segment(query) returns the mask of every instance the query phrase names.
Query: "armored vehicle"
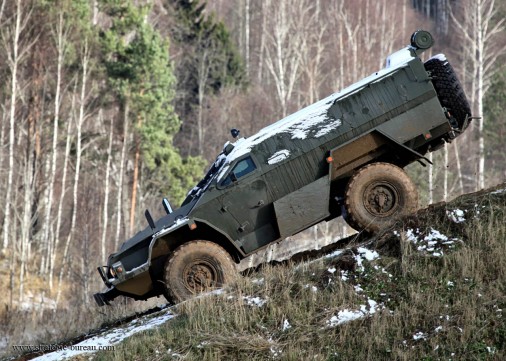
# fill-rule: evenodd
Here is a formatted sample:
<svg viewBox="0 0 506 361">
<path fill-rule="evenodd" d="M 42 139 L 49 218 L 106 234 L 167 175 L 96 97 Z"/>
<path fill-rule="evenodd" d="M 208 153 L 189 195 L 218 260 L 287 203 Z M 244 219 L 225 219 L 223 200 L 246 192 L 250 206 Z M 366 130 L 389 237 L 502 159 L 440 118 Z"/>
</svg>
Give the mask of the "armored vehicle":
<svg viewBox="0 0 506 361">
<path fill-rule="evenodd" d="M 97 267 L 107 289 L 93 296 L 101 307 L 120 295 L 142 300 L 161 295 L 174 302 L 185 300 L 202 291 L 222 286 L 235 274 L 236 263 L 261 248 L 295 234 L 319 222 L 341 216 L 354 228 L 374 232 L 388 224 L 397 217 L 415 211 L 417 204 L 417 192 L 415 186 L 402 168 L 416 160 L 424 165 L 429 161 L 423 154 L 437 149 L 463 132 L 471 119 L 469 104 L 451 66 L 443 55 L 433 57 L 424 63 L 420 58 L 421 53 L 433 45 L 431 33 L 420 30 L 412 35 L 410 45 L 388 57 L 385 68 L 349 87 L 268 126 L 252 136 L 227 143 L 203 179 L 191 190 L 179 209 L 173 210 L 166 199 L 162 202 L 167 214 L 155 222 L 146 210 L 148 227 L 125 242 L 116 253 L 110 254 L 106 266 Z"/>
</svg>

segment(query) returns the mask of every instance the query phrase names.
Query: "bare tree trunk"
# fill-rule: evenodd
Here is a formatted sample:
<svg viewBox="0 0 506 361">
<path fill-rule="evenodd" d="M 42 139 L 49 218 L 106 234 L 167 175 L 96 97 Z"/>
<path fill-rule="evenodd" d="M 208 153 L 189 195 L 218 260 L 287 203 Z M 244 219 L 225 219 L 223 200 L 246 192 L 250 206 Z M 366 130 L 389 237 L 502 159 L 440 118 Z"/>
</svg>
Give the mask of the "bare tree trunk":
<svg viewBox="0 0 506 361">
<path fill-rule="evenodd" d="M 434 153 L 430 152 L 428 157 L 430 162 L 428 168 L 429 173 L 428 175 L 429 181 L 428 179 L 429 195 L 429 204 L 432 204 L 433 202 L 433 191 L 434 187 L 433 176 L 433 154 Z"/>
<path fill-rule="evenodd" d="M 288 112 L 288 102 L 294 91 L 294 87 L 298 80 L 301 71 L 300 67 L 302 59 L 300 49 L 307 46 L 306 38 L 304 35 L 307 31 L 307 22 L 311 7 L 303 0 L 294 1 L 290 3 L 286 0 L 278 1 L 271 9 L 265 9 L 272 12 L 271 27 L 267 34 L 270 41 L 270 47 L 266 47 L 266 64 L 269 71 L 273 78 L 281 112 L 281 116 L 285 117 Z"/>
<path fill-rule="evenodd" d="M 406 39 L 406 15 L 407 1 L 409 0 L 403 0 L 402 5 L 402 28 L 401 33 L 402 31 L 402 39 Z"/>
<path fill-rule="evenodd" d="M 0 23 L 1 25 L 1 20 L 2 20 L 5 7 L 5 4 L 6 0 L 4 0 L 1 2 L 0 9 Z"/>
<path fill-rule="evenodd" d="M 92 7 L 93 11 L 92 22 L 93 25 L 97 25 L 98 21 L 98 15 L 99 11 L 98 6 L 98 2 L 97 0 L 93 0 L 93 4 Z"/>
<path fill-rule="evenodd" d="M 57 295 L 56 298 L 56 304 L 58 304 L 61 295 L 63 274 L 67 261 L 70 244 L 74 235 L 76 223 L 78 203 L 78 195 L 80 174 L 80 170 L 82 146 L 81 144 L 82 138 L 82 127 L 85 117 L 84 113 L 86 96 L 86 84 L 88 80 L 88 68 L 90 57 L 87 40 L 84 40 L 84 49 L 82 60 L 82 80 L 80 96 L 79 116 L 77 120 L 76 128 L 77 132 L 76 147 L 76 160 L 74 177 L 73 196 L 73 202 L 71 222 L 68 237 L 67 237 L 63 254 L 62 263 L 59 275 Z"/>
<path fill-rule="evenodd" d="M 246 73 L 249 79 L 250 71 L 250 0 L 245 0 L 245 57 L 246 69 Z"/>
<path fill-rule="evenodd" d="M 137 135 L 135 149 L 134 166 L 133 173 L 132 190 L 131 195 L 132 193 L 130 212 L 130 216 L 129 231 L 132 235 L 134 231 L 135 221 L 136 206 L 137 198 L 137 192 L 139 176 L 140 158 L 140 140 Z"/>
<path fill-rule="evenodd" d="M 457 169 L 460 192 L 458 193 L 462 194 L 464 193 L 463 178 L 462 170 L 460 160 L 460 156 L 458 148 L 457 143 L 455 140 L 453 143 L 455 155 Z"/>
<path fill-rule="evenodd" d="M 27 149 L 25 161 L 23 186 L 24 190 L 23 201 L 23 211 L 22 215 L 20 245 L 21 249 L 19 263 L 19 301 L 20 303 L 23 299 L 25 274 L 26 268 L 27 256 L 29 244 L 31 240 L 32 220 L 33 191 L 34 175 L 34 162 L 33 141 L 32 136 L 34 128 L 34 124 L 29 124 L 29 127 L 27 141 Z"/>
<path fill-rule="evenodd" d="M 263 75 L 263 70 L 265 51 L 266 44 L 267 26 L 267 13 L 270 8 L 270 0 L 266 0 L 261 2 L 261 13 L 262 17 L 261 24 L 260 45 L 258 63 L 258 67 L 257 80 L 260 85 Z"/>
<path fill-rule="evenodd" d="M 121 232 L 122 216 L 122 208 L 123 186 L 123 182 L 125 163 L 126 153 L 128 141 L 129 107 L 128 99 L 124 105 L 124 111 L 123 134 L 123 141 L 120 160 L 119 176 L 118 187 L 117 202 L 116 207 L 116 233 L 115 237 L 114 248 L 117 249 Z"/>
<path fill-rule="evenodd" d="M 448 173 L 449 169 L 448 156 L 448 147 L 446 142 L 444 145 L 444 175 L 443 200 L 447 202 L 448 196 Z"/>
<path fill-rule="evenodd" d="M 49 179 L 48 184 L 47 197 L 45 201 L 45 211 L 42 226 L 42 243 L 47 245 L 47 259 L 50 259 L 52 251 L 49 239 L 49 232 L 54 192 L 54 186 L 56 175 L 56 171 L 58 152 L 58 130 L 60 107 L 62 69 L 66 50 L 65 37 L 63 25 L 63 11 L 60 10 L 56 32 L 57 49 L 57 65 L 56 84 L 54 104 L 53 133 Z M 45 269 L 47 267 L 40 267 Z"/>
<path fill-rule="evenodd" d="M 498 67 L 495 65 L 499 57 L 503 55 L 506 48 L 500 48 L 495 42 L 499 36 L 504 34 L 506 18 L 502 17 L 498 17 L 498 9 L 495 4 L 495 0 L 478 0 L 463 2 L 463 21 L 457 17 L 453 11 L 448 12 L 459 33 L 469 45 L 469 50 L 465 55 L 471 59 L 471 64 L 473 68 L 472 89 L 471 99 L 475 109 L 481 118 L 478 122 L 478 145 L 479 151 L 478 158 L 478 175 L 477 188 L 482 190 L 485 186 L 485 147 L 483 109 L 483 99 L 490 85 L 490 80 L 497 71 Z"/>
<path fill-rule="evenodd" d="M 105 180 L 104 195 L 103 218 L 103 224 L 102 235 L 100 244 L 101 256 L 101 261 L 104 261 L 106 256 L 106 247 L 105 247 L 107 231 L 109 215 L 108 214 L 108 207 L 110 187 L 110 169 L 112 148 L 114 128 L 114 124 L 112 120 L 111 123 L 109 137 L 109 143 L 107 153 L 106 169 Z M 99 117 L 101 118 L 102 111 L 101 109 Z"/>
<path fill-rule="evenodd" d="M 54 267 L 58 250 L 63 209 L 63 203 L 66 191 L 66 184 L 68 164 L 70 152 L 71 145 L 72 131 L 72 120 L 68 119 L 65 151 L 61 182 L 61 189 L 58 206 L 56 221 L 56 229 L 53 235 L 52 241 L 52 252 L 50 260 L 49 279 L 49 285 L 51 291 L 53 288 L 53 279 Z M 70 114 L 74 114 L 75 104 L 75 96 L 73 96 L 72 99 Z M 77 82 L 76 80 L 73 94 L 76 94 Z"/>
<path fill-rule="evenodd" d="M 11 46 L 13 46 L 11 50 L 9 44 L 5 44 L 6 49 L 9 57 L 9 65 L 11 72 L 11 89 L 9 127 L 8 169 L 6 194 L 5 201 L 5 209 L 2 233 L 2 249 L 6 249 L 9 245 L 9 236 L 11 217 L 11 209 L 12 189 L 14 169 L 14 155 L 15 133 L 15 118 L 16 108 L 17 82 L 17 75 L 20 58 L 19 49 L 19 38 L 22 30 L 21 25 L 22 15 L 21 0 L 17 0 L 16 19 L 14 32 Z"/>
<path fill-rule="evenodd" d="M 477 102 L 478 113 L 480 116 L 478 128 L 479 138 L 479 163 L 478 172 L 479 178 L 478 185 L 478 189 L 485 189 L 485 168 L 484 133 L 483 105 L 484 89 L 483 79 L 484 77 L 484 52 L 485 44 L 483 26 L 484 28 L 482 14 L 483 8 L 483 4 L 482 0 L 476 1 L 477 33 L 477 80 L 478 84 L 477 89 Z"/>
<path fill-rule="evenodd" d="M 210 62 L 208 59 L 208 52 L 206 48 L 200 56 L 197 78 L 198 76 L 198 98 L 197 121 L 197 130 L 198 152 L 199 156 L 204 154 L 204 140 L 205 134 L 203 114 L 203 109 L 205 97 L 207 83 L 209 75 L 210 66 L 211 66 Z"/>
</svg>

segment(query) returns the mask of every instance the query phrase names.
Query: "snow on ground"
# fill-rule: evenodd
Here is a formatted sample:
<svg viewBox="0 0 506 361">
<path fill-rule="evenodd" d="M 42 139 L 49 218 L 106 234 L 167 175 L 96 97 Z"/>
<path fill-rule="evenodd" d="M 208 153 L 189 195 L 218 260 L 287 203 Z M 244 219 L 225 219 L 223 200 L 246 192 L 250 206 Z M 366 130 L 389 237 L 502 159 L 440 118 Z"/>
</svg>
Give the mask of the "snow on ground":
<svg viewBox="0 0 506 361">
<path fill-rule="evenodd" d="M 505 192 L 506 192 L 506 188 L 504 189 L 500 189 L 493 192 L 490 194 L 501 194 Z"/>
<path fill-rule="evenodd" d="M 134 320 L 125 326 L 120 327 L 108 330 L 103 333 L 87 339 L 81 342 L 71 346 L 67 346 L 60 350 L 40 356 L 32 360 L 43 361 L 53 361 L 62 360 L 82 354 L 87 353 L 93 353 L 100 350 L 107 349 L 108 346 L 112 346 L 137 333 L 155 328 L 176 316 L 169 310 L 164 310 L 162 313 L 155 317 L 150 318 L 147 317 Z"/>
<path fill-rule="evenodd" d="M 248 305 L 253 306 L 261 307 L 268 301 L 258 297 L 248 296 L 244 296 L 243 298 L 246 302 Z"/>
<path fill-rule="evenodd" d="M 384 307 L 377 304 L 377 302 L 369 298 L 367 300 L 367 305 L 360 305 L 360 310 L 353 310 L 345 309 L 338 312 L 337 316 L 332 316 L 327 322 L 327 327 L 335 327 L 345 323 L 364 318 L 372 315 Z"/>
<path fill-rule="evenodd" d="M 411 229 L 407 229 L 404 235 L 407 241 L 412 243 L 417 246 L 417 250 L 419 251 L 435 257 L 440 257 L 444 255 L 445 249 L 450 249 L 454 248 L 456 242 L 463 242 L 457 238 L 450 238 L 443 234 L 439 231 L 433 228 L 432 227 L 428 233 L 426 233 L 417 228 L 416 230 L 409 228 Z M 400 236 L 396 231 L 395 234 L 398 236 Z"/>
<path fill-rule="evenodd" d="M 282 331 L 285 331 L 291 328 L 291 326 L 288 320 L 286 319 L 284 319 L 283 324 Z"/>
<path fill-rule="evenodd" d="M 331 317 L 326 323 L 327 327 L 335 327 L 351 321 L 368 317 L 374 314 L 378 311 L 384 308 L 384 304 L 379 304 L 374 300 L 366 296 L 366 304 L 361 304 L 358 310 L 345 309 L 338 311 L 338 314 Z M 364 261 L 372 262 L 373 261 L 380 258 L 379 254 L 376 251 L 370 250 L 364 247 L 357 247 L 357 253 L 354 257 L 357 265 L 356 272 L 360 273 L 364 272 Z M 345 282 L 349 279 L 349 271 L 341 271 L 340 279 Z M 359 284 L 354 286 L 355 292 L 358 294 L 362 294 L 363 290 Z M 337 270 L 334 268 L 329 268 L 327 271 L 332 274 Z"/>
<path fill-rule="evenodd" d="M 454 209 L 456 210 L 446 210 L 446 213 L 449 219 L 455 223 L 461 223 L 465 222 L 464 213 L 467 212 L 459 209 Z"/>
</svg>

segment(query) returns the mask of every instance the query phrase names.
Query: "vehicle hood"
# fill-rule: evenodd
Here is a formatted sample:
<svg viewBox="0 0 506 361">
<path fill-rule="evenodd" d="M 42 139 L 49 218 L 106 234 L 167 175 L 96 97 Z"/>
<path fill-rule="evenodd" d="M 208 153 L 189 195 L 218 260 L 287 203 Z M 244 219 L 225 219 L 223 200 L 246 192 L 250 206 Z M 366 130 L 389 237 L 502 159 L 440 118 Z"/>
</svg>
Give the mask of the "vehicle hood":
<svg viewBox="0 0 506 361">
<path fill-rule="evenodd" d="M 195 200 L 185 205 L 171 213 L 164 216 L 159 219 L 155 222 L 155 228 L 153 229 L 149 226 L 144 229 L 136 234 L 131 238 L 124 242 L 121 246 L 118 252 L 111 255 L 112 258 L 116 255 L 136 246 L 140 243 L 142 243 L 146 241 L 150 242 L 154 234 L 159 232 L 174 225 L 177 221 L 182 219 L 188 216 L 193 208 L 197 202 L 197 198 Z"/>
</svg>

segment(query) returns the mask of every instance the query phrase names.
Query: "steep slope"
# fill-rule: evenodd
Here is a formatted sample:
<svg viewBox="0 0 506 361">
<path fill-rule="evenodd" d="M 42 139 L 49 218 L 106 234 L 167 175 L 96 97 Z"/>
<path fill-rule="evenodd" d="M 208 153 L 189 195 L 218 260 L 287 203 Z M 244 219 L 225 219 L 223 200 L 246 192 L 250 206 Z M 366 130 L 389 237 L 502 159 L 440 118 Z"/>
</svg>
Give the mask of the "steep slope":
<svg viewBox="0 0 506 361">
<path fill-rule="evenodd" d="M 93 355 L 94 360 L 126 359 L 131 360 L 262 360 L 269 359 L 292 360 L 335 360 L 398 359 L 402 360 L 469 359 L 484 359 L 497 360 L 506 358 L 506 322 L 503 310 L 506 306 L 506 263 L 503 259 L 506 252 L 506 183 L 493 189 L 463 196 L 449 203 L 439 203 L 400 221 L 395 226 L 370 239 L 358 234 L 345 248 L 316 259 L 268 266 L 245 277 L 240 277 L 228 289 L 192 300 L 137 321 L 137 325 L 160 325 L 146 332 L 140 332 L 116 345 L 115 351 L 102 351 Z M 128 336 L 133 328 L 131 324 L 104 333 Z"/>
</svg>

